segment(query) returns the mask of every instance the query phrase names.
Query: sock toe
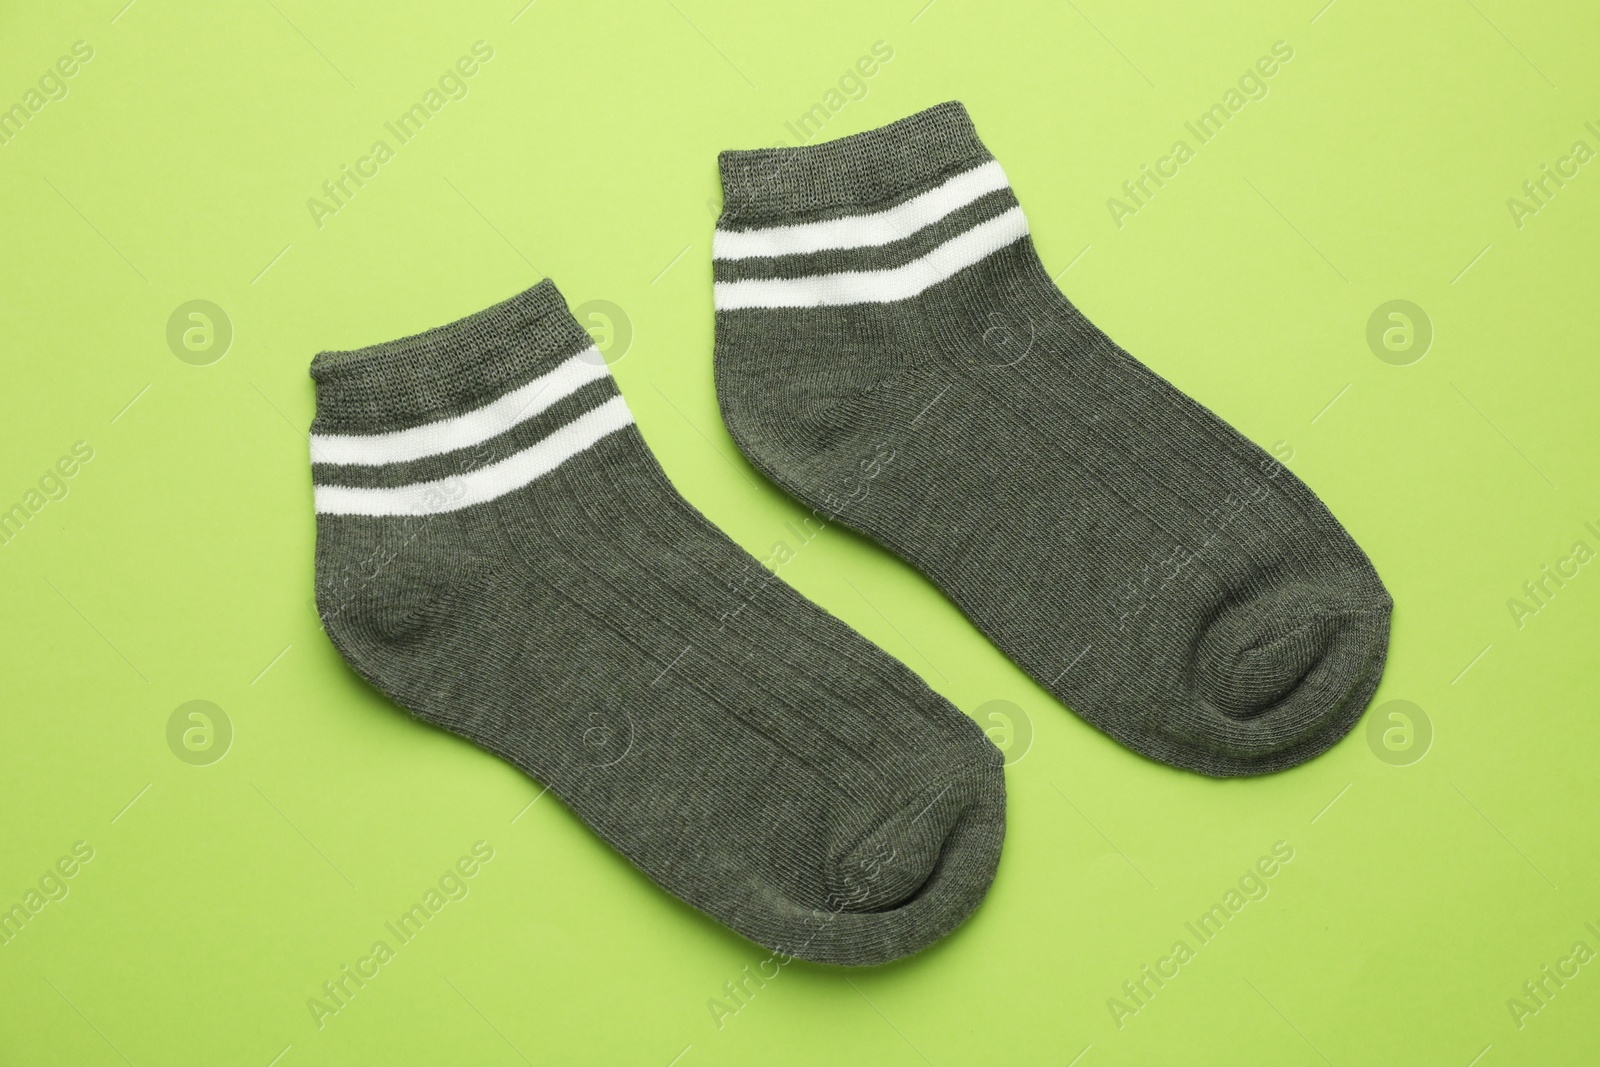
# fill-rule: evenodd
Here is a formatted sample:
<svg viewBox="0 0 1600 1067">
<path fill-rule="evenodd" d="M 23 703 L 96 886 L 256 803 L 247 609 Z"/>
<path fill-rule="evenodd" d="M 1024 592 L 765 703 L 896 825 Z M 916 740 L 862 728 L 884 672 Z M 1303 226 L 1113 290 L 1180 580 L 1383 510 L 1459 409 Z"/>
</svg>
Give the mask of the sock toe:
<svg viewBox="0 0 1600 1067">
<path fill-rule="evenodd" d="M 971 789 L 956 780 L 946 780 L 918 791 L 916 798 L 873 828 L 835 862 L 828 887 L 831 898 L 852 912 L 879 912 L 889 910 L 915 895 L 937 868 L 946 842 L 971 800 Z"/>
<path fill-rule="evenodd" d="M 1005 832 L 1005 789 L 1003 768 L 996 763 L 954 770 L 919 790 L 913 800 L 854 839 L 840 853 L 829 880 L 830 908 L 791 916 L 778 940 L 790 955 L 816 962 L 849 965 L 874 965 L 913 955 L 947 935 L 971 915 L 988 891 L 997 870 Z"/>
<path fill-rule="evenodd" d="M 1203 633 L 1195 668 L 1205 696 L 1224 714 L 1242 720 L 1258 717 L 1290 693 L 1322 658 L 1344 615 L 1325 608 L 1301 590 L 1288 589 L 1251 602 L 1246 609 L 1229 612 Z"/>
<path fill-rule="evenodd" d="M 1388 641 L 1389 604 L 1372 605 L 1299 586 L 1282 587 L 1237 606 L 1218 618 L 1203 634 L 1195 652 L 1194 679 L 1197 695 L 1213 710 L 1211 746 L 1218 767 L 1209 773 L 1234 774 L 1262 773 L 1298 764 L 1330 747 L 1357 721 L 1381 674 Z"/>
</svg>

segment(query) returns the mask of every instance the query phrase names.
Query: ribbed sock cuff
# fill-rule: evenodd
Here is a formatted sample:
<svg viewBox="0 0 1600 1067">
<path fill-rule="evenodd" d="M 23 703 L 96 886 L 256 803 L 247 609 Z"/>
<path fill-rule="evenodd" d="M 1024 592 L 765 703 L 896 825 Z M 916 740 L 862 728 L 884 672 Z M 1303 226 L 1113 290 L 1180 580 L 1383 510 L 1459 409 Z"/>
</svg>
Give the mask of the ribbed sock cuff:
<svg viewBox="0 0 1600 1067">
<path fill-rule="evenodd" d="M 826 217 L 830 211 L 890 202 L 910 194 L 950 174 L 991 160 L 962 104 L 952 100 L 879 128 L 818 145 L 721 152 L 718 158 L 725 204 L 720 228 L 733 229 L 788 220 L 796 216 Z"/>
<path fill-rule="evenodd" d="M 309 371 L 316 384 L 316 416 L 311 429 L 314 434 L 384 432 L 412 427 L 463 413 L 522 384 L 591 345 L 591 337 L 575 322 L 554 282 L 547 279 L 515 297 L 444 326 L 396 340 L 348 351 L 325 351 L 314 357 Z"/>
</svg>

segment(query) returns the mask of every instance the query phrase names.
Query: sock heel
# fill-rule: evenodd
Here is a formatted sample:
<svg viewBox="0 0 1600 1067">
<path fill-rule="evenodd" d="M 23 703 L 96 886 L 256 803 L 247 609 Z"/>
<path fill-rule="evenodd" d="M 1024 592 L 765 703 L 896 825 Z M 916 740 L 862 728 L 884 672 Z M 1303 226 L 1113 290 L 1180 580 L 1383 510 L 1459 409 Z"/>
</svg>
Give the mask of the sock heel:
<svg viewBox="0 0 1600 1067">
<path fill-rule="evenodd" d="M 870 313 L 841 314 L 820 309 L 811 315 L 825 321 L 831 343 L 823 350 L 808 344 L 769 343 L 783 334 L 768 329 L 746 337 L 736 331 L 719 331 L 713 363 L 720 409 L 725 425 L 743 452 L 767 474 L 816 507 L 826 506 L 829 494 L 842 498 L 854 492 L 849 480 L 860 475 L 863 463 L 880 454 L 910 416 L 902 417 L 913 396 L 907 384 L 914 370 L 903 346 L 886 344 L 882 338 L 887 324 L 874 322 Z"/>
</svg>

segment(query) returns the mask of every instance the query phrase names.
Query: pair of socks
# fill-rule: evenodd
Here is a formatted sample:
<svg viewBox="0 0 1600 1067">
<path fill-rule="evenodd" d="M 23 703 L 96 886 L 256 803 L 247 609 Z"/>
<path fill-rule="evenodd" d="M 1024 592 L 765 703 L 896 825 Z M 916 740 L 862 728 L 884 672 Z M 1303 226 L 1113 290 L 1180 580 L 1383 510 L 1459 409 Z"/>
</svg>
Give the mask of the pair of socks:
<svg viewBox="0 0 1600 1067">
<path fill-rule="evenodd" d="M 485 312 L 407 339 L 315 357 L 317 412 L 312 434 L 318 605 L 328 634 L 351 666 L 402 707 L 499 755 L 540 781 L 658 885 L 750 939 L 791 957 L 856 966 L 913 954 L 946 934 L 974 911 L 994 878 L 1005 830 L 1003 759 L 975 724 L 900 664 L 767 573 L 675 491 L 640 436 L 601 356 L 548 281 Z M 1219 777 L 1281 770 L 1324 752 L 1359 718 L 1382 672 L 1391 602 L 1367 558 L 1309 489 L 1268 455 L 1130 357 L 1059 294 L 1039 262 L 1015 196 L 960 105 L 951 102 L 874 131 L 815 146 L 723 153 L 724 210 L 713 241 L 716 391 L 728 429 L 750 462 L 808 506 L 872 538 L 925 573 L 1009 657 L 1080 715 L 1128 747 L 1156 760 Z"/>
</svg>

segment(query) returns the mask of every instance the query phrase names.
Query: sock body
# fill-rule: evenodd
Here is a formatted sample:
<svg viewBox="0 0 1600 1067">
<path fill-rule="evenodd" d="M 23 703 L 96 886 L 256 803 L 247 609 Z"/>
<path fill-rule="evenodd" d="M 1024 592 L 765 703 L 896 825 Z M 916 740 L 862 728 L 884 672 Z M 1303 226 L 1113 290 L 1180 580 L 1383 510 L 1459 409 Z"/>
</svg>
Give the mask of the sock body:
<svg viewBox="0 0 1600 1067">
<path fill-rule="evenodd" d="M 485 747 L 535 777 L 660 886 L 756 942 L 800 958 L 842 964 L 878 963 L 919 950 L 958 925 L 979 903 L 995 872 L 1005 825 L 1001 757 L 977 726 L 902 667 L 768 573 L 676 494 L 640 436 L 602 358 L 548 281 L 507 302 L 443 328 L 363 350 L 320 354 L 311 367 L 318 389 L 312 448 L 317 517 L 317 595 L 326 631 L 350 665 L 409 712 Z"/>
<path fill-rule="evenodd" d="M 725 422 L 747 458 L 788 491 L 880 542 L 926 574 L 1013 660 L 1086 720 L 1148 757 L 1216 776 L 1261 773 L 1295 765 L 1327 749 L 1357 721 L 1382 674 L 1391 602 L 1366 556 L 1310 490 L 1266 453 L 1130 357 L 1059 294 L 1036 256 L 1020 206 L 960 105 L 952 102 L 873 131 L 822 145 L 721 154 L 725 207 L 714 242 L 717 389 Z M 875 465 L 867 491 L 847 495 L 876 454 L 893 458 Z"/>
</svg>

